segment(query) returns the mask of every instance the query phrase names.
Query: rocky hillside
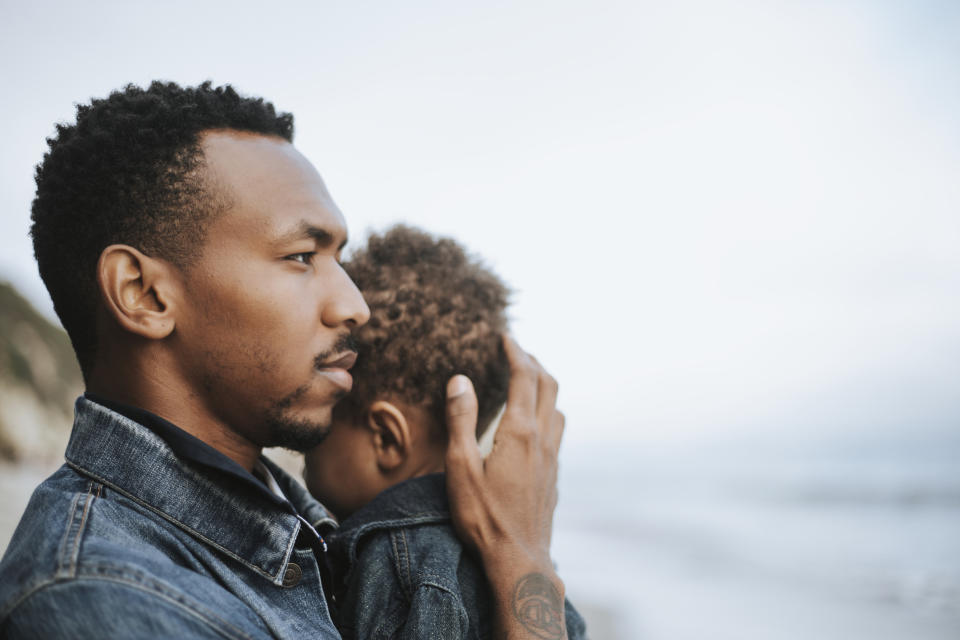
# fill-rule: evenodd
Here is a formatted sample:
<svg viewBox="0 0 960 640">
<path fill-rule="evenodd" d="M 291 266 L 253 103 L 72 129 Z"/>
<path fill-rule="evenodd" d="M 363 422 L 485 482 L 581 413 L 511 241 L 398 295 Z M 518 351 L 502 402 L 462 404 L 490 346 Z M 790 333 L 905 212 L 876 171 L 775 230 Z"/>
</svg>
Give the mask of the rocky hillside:
<svg viewBox="0 0 960 640">
<path fill-rule="evenodd" d="M 43 317 L 9 284 L 0 281 L 0 460 L 17 461 L 48 460 L 62 457 L 72 421 L 74 399 L 83 391 L 81 375 L 66 333 Z"/>
</svg>

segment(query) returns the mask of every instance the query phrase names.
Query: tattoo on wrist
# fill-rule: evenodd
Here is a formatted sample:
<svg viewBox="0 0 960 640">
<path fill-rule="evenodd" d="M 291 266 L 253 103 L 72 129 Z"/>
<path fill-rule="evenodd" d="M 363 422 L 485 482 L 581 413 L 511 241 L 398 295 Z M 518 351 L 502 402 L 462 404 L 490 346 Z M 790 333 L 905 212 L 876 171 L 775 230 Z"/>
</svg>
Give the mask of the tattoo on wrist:
<svg viewBox="0 0 960 640">
<path fill-rule="evenodd" d="M 514 617 L 529 631 L 538 638 L 546 640 L 558 640 L 563 638 L 563 602 L 559 592 L 552 582 L 543 574 L 531 573 L 524 576 L 516 583 L 512 603 Z"/>
</svg>

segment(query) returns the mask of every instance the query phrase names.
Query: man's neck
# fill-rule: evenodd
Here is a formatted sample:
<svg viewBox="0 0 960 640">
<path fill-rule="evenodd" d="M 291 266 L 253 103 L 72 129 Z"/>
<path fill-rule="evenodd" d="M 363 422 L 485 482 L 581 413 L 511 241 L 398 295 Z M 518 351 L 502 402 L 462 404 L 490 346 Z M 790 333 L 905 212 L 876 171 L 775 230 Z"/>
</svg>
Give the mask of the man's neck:
<svg viewBox="0 0 960 640">
<path fill-rule="evenodd" d="M 233 460 L 248 471 L 252 471 L 261 453 L 261 448 L 228 426 L 205 407 L 200 395 L 180 384 L 174 383 L 170 377 L 160 377 L 138 371 L 119 371 L 114 367 L 109 375 L 102 375 L 103 367 L 94 369 L 87 383 L 87 391 L 112 401 L 146 410 L 172 423 L 184 431 L 204 442 Z"/>
</svg>

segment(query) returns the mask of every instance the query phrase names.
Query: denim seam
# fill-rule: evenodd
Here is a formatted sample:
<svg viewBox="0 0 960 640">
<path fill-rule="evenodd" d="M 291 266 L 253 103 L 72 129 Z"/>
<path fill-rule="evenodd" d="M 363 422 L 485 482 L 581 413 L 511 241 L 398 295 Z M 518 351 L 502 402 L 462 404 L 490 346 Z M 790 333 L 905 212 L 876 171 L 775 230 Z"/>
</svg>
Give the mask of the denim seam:
<svg viewBox="0 0 960 640">
<path fill-rule="evenodd" d="M 263 569 L 213 541 L 159 509 L 139 499 L 118 486 L 67 460 L 66 464 L 82 475 L 92 478 L 100 482 L 139 505 L 147 509 L 214 548 L 220 551 L 261 575 L 269 579 L 273 584 L 281 584 L 286 562 L 281 562 L 280 566 L 276 575 L 272 575 Z M 292 536 L 290 546 L 291 549 L 297 537 Z"/>
<path fill-rule="evenodd" d="M 448 593 L 453 596 L 456 596 L 455 592 L 448 585 L 444 584 L 443 577 L 435 574 L 422 574 L 418 577 L 422 578 L 418 582 L 418 587 L 429 586 L 439 589 Z"/>
<path fill-rule="evenodd" d="M 74 495 L 64 529 L 64 533 L 58 549 L 57 558 L 57 566 L 55 571 L 55 575 L 61 574 L 63 570 L 64 559 L 71 538 L 72 524 L 79 501 L 83 494 L 78 492 Z"/>
<path fill-rule="evenodd" d="M 93 488 L 94 484 L 92 481 L 89 485 L 87 496 L 85 501 L 84 508 L 74 539 L 73 548 L 70 560 L 70 569 L 69 576 L 76 576 L 77 563 L 79 555 L 80 545 L 91 504 L 92 504 L 95 498 L 93 495 Z"/>
<path fill-rule="evenodd" d="M 330 517 L 325 517 L 310 524 L 315 528 L 318 532 L 320 528 L 326 525 L 332 526 L 335 528 L 339 526 L 336 520 Z"/>
<path fill-rule="evenodd" d="M 405 529 L 400 528 L 399 532 L 404 553 L 404 560 L 406 567 L 406 579 L 408 586 L 408 591 L 412 596 L 413 584 L 413 575 L 410 563 L 410 551 Z"/>
<path fill-rule="evenodd" d="M 391 530 L 414 525 L 447 522 L 451 519 L 449 513 L 437 512 L 428 512 L 409 517 L 370 521 L 363 524 L 348 533 L 345 537 L 351 565 L 358 560 L 357 547 L 359 540 L 368 533 L 383 529 Z"/>
<path fill-rule="evenodd" d="M 425 574 L 419 577 L 424 578 L 419 581 L 418 588 L 429 587 L 434 588 L 448 595 L 458 606 L 459 622 L 463 628 L 469 628 L 469 617 L 466 611 L 465 605 L 461 597 L 455 591 L 441 583 L 440 576 L 429 574 Z"/>
<path fill-rule="evenodd" d="M 359 530 L 365 530 L 371 527 L 394 527 L 435 522 L 447 521 L 451 520 L 449 512 L 424 512 L 397 518 L 390 518 L 374 520 L 368 522 L 356 528 Z"/>
<path fill-rule="evenodd" d="M 161 599 L 180 609 L 209 626 L 215 631 L 229 638 L 236 638 L 242 640 L 253 640 L 253 636 L 248 635 L 212 613 L 208 614 L 168 594 L 136 581 L 118 576 L 83 575 L 79 577 L 72 577 L 68 579 L 49 579 L 39 583 L 32 589 L 19 598 L 0 619 L 4 620 L 29 598 L 47 587 L 85 580 L 112 582 L 136 589 Z M 225 629 L 218 628 L 214 622 L 224 625 Z"/>
<path fill-rule="evenodd" d="M 292 536 L 285 552 L 283 561 L 277 576 L 273 579 L 273 583 L 279 586 L 283 586 L 283 578 L 286 573 L 286 569 L 290 560 L 301 525 L 298 520 Z"/>
<path fill-rule="evenodd" d="M 444 594 L 457 605 L 460 627 L 465 628 L 469 627 L 468 615 L 465 608 L 465 604 L 455 591 L 446 586 L 439 581 L 434 582 L 430 578 L 437 578 L 440 576 L 428 575 L 422 576 L 428 579 L 419 580 L 416 586 L 417 593 L 423 588 L 434 589 Z M 412 604 L 413 593 L 411 593 L 408 604 Z"/>
<path fill-rule="evenodd" d="M 69 572 L 64 573 L 63 566 L 67 550 L 70 545 L 72 526 L 79 501 L 85 494 L 77 492 L 73 498 L 67 519 L 64 534 L 59 545 L 57 555 L 57 565 L 52 578 L 43 578 L 25 586 L 20 596 L 11 600 L 8 607 L 0 612 L 0 621 L 4 620 L 17 606 L 36 591 L 51 583 L 56 582 L 59 576 L 69 576 Z"/>
<path fill-rule="evenodd" d="M 394 563 L 399 583 L 402 591 L 409 602 L 410 598 L 410 587 L 408 577 L 404 571 L 404 560 L 403 562 L 404 551 L 398 543 L 396 532 L 391 531 L 389 536 L 393 552 Z"/>
</svg>

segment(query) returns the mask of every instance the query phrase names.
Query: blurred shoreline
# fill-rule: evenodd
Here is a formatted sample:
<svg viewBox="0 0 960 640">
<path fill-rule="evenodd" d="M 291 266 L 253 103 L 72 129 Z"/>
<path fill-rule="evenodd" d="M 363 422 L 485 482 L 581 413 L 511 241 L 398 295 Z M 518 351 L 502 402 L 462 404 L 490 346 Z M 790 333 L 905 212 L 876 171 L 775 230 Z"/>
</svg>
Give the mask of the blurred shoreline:
<svg viewBox="0 0 960 640">
<path fill-rule="evenodd" d="M 562 469 L 553 551 L 572 600 L 601 604 L 613 615 L 614 638 L 664 640 L 711 638 L 778 640 L 870 638 L 874 640 L 953 640 L 960 628 L 960 476 L 948 442 L 927 452 L 889 449 L 884 452 L 811 445 L 802 452 L 792 447 L 748 446 L 661 450 L 620 447 L 577 452 Z"/>
</svg>

